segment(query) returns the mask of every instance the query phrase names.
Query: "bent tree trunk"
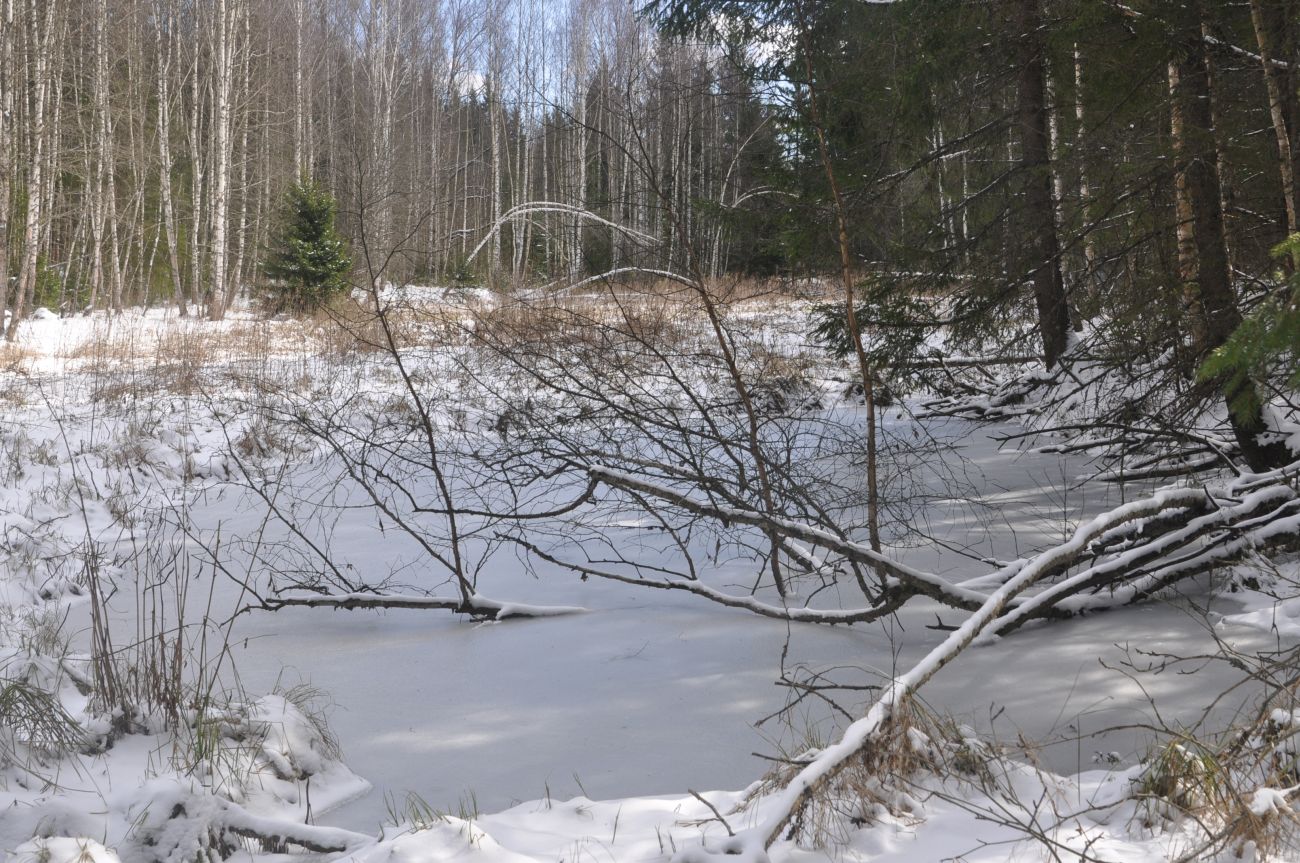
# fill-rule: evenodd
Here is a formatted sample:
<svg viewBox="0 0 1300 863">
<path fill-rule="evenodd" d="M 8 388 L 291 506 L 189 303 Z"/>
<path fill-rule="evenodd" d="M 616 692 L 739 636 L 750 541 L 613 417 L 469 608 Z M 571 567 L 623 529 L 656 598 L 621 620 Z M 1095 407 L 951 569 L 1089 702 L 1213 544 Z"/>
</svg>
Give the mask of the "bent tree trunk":
<svg viewBox="0 0 1300 863">
<path fill-rule="evenodd" d="M 1202 37 L 1200 2 L 1178 5 L 1178 25 L 1169 72 L 1171 95 L 1171 130 L 1176 161 L 1175 194 L 1182 235 L 1192 242 L 1184 244 L 1192 254 L 1180 255 L 1180 276 L 1194 335 L 1193 358 L 1198 364 L 1209 352 L 1224 344 L 1242 320 L 1230 279 L 1212 113 L 1210 83 L 1205 43 Z M 1249 466 L 1257 472 L 1282 465 L 1288 459 L 1284 445 L 1259 441 L 1259 433 L 1265 429 L 1262 412 L 1258 407 L 1251 416 L 1229 412 L 1233 433 Z M 1248 381 L 1232 384 L 1224 380 L 1219 385 L 1228 404 L 1241 403 L 1242 389 L 1254 386 Z M 1244 401 L 1259 403 L 1253 394 Z"/>
<path fill-rule="evenodd" d="M 1056 230 L 1050 158 L 1050 130 L 1040 0 L 1016 0 L 1017 44 L 1019 59 L 1019 106 L 1020 166 L 1024 179 L 1022 215 L 1027 238 L 1028 268 L 1033 287 L 1043 345 L 1044 364 L 1049 370 L 1056 365 L 1066 349 L 1070 323 L 1060 263 L 1060 252 Z"/>
</svg>

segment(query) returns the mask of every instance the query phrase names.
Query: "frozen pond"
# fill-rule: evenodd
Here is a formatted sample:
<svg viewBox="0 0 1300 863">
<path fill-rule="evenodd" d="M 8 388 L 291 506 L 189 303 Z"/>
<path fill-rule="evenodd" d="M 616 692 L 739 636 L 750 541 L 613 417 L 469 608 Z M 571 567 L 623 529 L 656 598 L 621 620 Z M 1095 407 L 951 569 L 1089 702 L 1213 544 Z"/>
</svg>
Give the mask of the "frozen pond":
<svg viewBox="0 0 1300 863">
<path fill-rule="evenodd" d="M 372 792 L 322 817 L 325 822 L 369 831 L 386 817 L 386 797 L 417 793 L 437 809 L 494 811 L 521 800 L 582 794 L 597 799 L 747 786 L 768 766 L 753 752 L 776 754 L 778 744 L 802 750 L 804 738 L 826 742 L 827 710 L 811 705 L 795 712 L 793 730 L 772 719 L 758 729 L 753 724 L 782 706 L 790 690 L 777 685 L 781 667 L 841 668 L 840 676 L 855 683 L 908 664 L 941 639 L 934 607 L 916 602 L 888 623 L 848 627 L 794 626 L 711 605 L 700 598 L 595 581 L 586 583 L 556 568 L 540 568 L 540 579 L 512 570 L 515 558 L 502 553 L 484 591 L 493 598 L 586 606 L 592 614 L 476 625 L 437 611 L 339 611 L 296 609 L 248 615 L 236 625 L 235 663 L 249 692 L 266 691 L 279 679 L 309 681 L 334 701 L 332 720 L 350 766 L 374 785 Z M 1175 671 L 1131 681 L 1115 668 L 1129 658 L 1125 648 L 1184 654 L 1205 652 L 1212 644 L 1202 625 L 1174 602 L 1155 604 L 1022 631 L 994 645 L 972 649 L 922 692 L 930 705 L 1007 739 L 1062 740 L 1039 753 L 1046 767 L 1066 774 L 1093 766 L 1095 753 L 1113 751 L 1130 760 L 1141 747 L 1136 731 L 1084 738 L 1108 726 L 1149 720 L 1149 694 L 1168 720 L 1193 721 L 1211 694 L 1228 685 L 1233 677 L 1213 667 L 1201 672 L 1194 688 Z M 1121 488 L 1099 484 L 1063 492 L 1088 466 L 1082 459 L 1001 451 L 984 428 L 952 422 L 939 429 L 961 440 L 964 470 L 985 489 L 983 506 L 931 504 L 925 514 L 930 532 L 980 555 L 1011 559 L 1054 540 L 1078 517 L 1120 503 Z M 950 550 L 898 550 L 908 563 L 957 576 L 987 572 L 987 566 Z M 383 566 L 384 545 L 372 523 L 367 548 L 376 569 Z M 1264 636 L 1241 634 L 1262 645 Z"/>
</svg>

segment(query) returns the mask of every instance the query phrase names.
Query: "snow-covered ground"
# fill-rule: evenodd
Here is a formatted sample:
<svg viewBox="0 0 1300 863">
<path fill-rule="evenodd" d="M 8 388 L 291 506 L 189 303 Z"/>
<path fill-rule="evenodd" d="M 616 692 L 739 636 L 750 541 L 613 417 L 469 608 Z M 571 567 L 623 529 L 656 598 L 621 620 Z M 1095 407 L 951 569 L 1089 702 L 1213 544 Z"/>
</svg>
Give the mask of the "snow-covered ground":
<svg viewBox="0 0 1300 863">
<path fill-rule="evenodd" d="M 0 526 L 9 562 L 0 585 L 0 677 L 10 681 L 34 667 L 70 713 L 112 747 L 82 756 L 0 758 L 0 850 L 23 860 L 187 859 L 220 828 L 305 841 L 355 860 L 666 860 L 727 834 L 697 790 L 737 829 L 762 821 L 764 803 L 731 811 L 775 757 L 830 743 L 845 717 L 811 698 L 784 717 L 769 718 L 792 696 L 781 672 L 830 671 L 837 680 L 878 685 L 943 640 L 951 613 L 916 602 L 885 623 L 835 627 L 778 622 L 675 594 L 578 576 L 499 546 L 477 574 L 479 591 L 495 600 L 583 607 L 583 614 L 474 623 L 439 610 L 340 611 L 294 607 L 235 615 L 266 582 L 272 560 L 290 574 L 311 564 L 300 543 L 321 543 L 336 566 L 359 584 L 446 589 L 415 540 L 368 507 L 324 451 L 297 451 L 249 381 L 290 381 L 294 399 L 367 390 L 372 410 L 396 384 L 358 369 L 324 323 L 262 322 L 248 316 L 213 325 L 152 312 L 115 318 L 33 319 L 7 357 Z M 1033 743 L 1034 768 L 998 760 L 1002 789 L 922 780 L 913 817 L 890 814 L 819 853 L 779 842 L 775 860 L 1043 859 L 1048 852 L 1015 823 L 1031 822 L 1068 847 L 1110 860 L 1165 860 L 1187 840 L 1178 829 L 1148 830 L 1125 790 L 1139 759 L 1150 754 L 1149 722 L 1191 726 L 1237 675 L 1225 665 L 1206 665 L 1191 684 L 1178 672 L 1142 673 L 1154 654 L 1192 655 L 1214 651 L 1216 636 L 1252 651 L 1296 633 L 1294 606 L 1250 593 L 1245 610 L 1218 599 L 1214 612 L 1234 613 L 1215 629 L 1178 598 L 1024 631 L 969 651 L 921 692 L 927 704 L 992 740 Z M 944 461 L 915 464 L 906 481 L 920 503 L 908 513 L 938 541 L 894 550 L 911 564 L 956 579 L 986 572 L 985 560 L 1011 560 L 1063 539 L 1081 518 L 1114 506 L 1134 488 L 1076 481 L 1090 471 L 1085 458 L 1014 451 L 995 440 L 999 427 L 912 418 L 891 410 L 884 423 L 895 440 L 924 434 L 947 442 Z M 175 616 L 214 621 L 178 649 L 203 651 L 185 671 L 228 696 L 220 704 L 184 705 L 206 721 L 185 734 L 145 720 L 123 735 L 86 699 L 92 606 L 80 576 L 93 564 L 103 577 L 114 645 L 128 646 L 143 633 L 174 632 L 146 650 L 122 650 L 142 676 L 153 650 L 176 649 Z M 640 522 L 623 521 L 601 526 L 612 544 L 658 561 L 667 553 Z M 717 554 L 708 582 L 742 589 L 753 580 L 752 559 Z M 314 527 L 298 537 L 267 515 L 268 487 L 284 502 Z M 34 634 L 50 631 L 52 610 L 72 643 L 66 663 Z M 1216 705 L 1211 725 L 1251 695 L 1245 691 Z M 1005 813 L 1005 825 L 971 811 L 961 800 Z M 298 836 L 283 823 L 309 819 L 318 831 Z M 837 695 L 855 713 L 873 696 Z M 773 337 L 797 342 L 798 316 Z M 448 409 L 486 412 L 478 403 Z"/>
</svg>

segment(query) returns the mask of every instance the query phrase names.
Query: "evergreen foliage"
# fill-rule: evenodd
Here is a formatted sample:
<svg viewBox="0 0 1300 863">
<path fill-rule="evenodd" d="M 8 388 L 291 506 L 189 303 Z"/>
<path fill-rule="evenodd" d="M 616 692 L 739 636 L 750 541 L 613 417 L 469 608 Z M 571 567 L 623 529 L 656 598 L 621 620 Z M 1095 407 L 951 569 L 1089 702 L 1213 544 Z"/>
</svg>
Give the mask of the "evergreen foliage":
<svg viewBox="0 0 1300 863">
<path fill-rule="evenodd" d="M 872 368 L 881 373 L 892 370 L 923 350 L 927 332 L 933 328 L 927 323 L 930 313 L 924 302 L 912 296 L 891 291 L 889 284 L 875 283 L 859 286 L 862 301 L 855 305 L 855 315 L 859 325 L 872 331 L 873 336 L 866 349 Z M 853 347 L 847 327 L 844 304 L 821 304 L 815 311 L 813 337 L 839 358 L 852 356 Z"/>
<path fill-rule="evenodd" d="M 1282 372 L 1289 387 L 1300 390 L 1300 274 L 1293 273 L 1280 291 L 1264 301 L 1241 323 L 1228 340 L 1207 358 L 1198 371 L 1201 381 L 1220 381 L 1226 393 L 1234 393 L 1228 406 L 1241 422 L 1256 422 L 1261 414 L 1262 407 L 1258 393 Z M 1300 253 L 1300 234 L 1294 234 L 1274 249 L 1274 256 L 1280 259 L 1295 259 Z"/>
<path fill-rule="evenodd" d="M 60 273 L 57 268 L 50 265 L 47 255 L 38 255 L 36 267 L 36 282 L 33 295 L 33 306 L 60 311 L 67 311 L 63 307 L 65 299 L 64 282 Z"/>
<path fill-rule="evenodd" d="M 312 182 L 305 180 L 291 186 L 286 192 L 263 270 L 272 283 L 272 302 L 276 307 L 297 312 L 307 312 L 322 307 L 348 287 L 347 274 L 351 266 L 345 243 L 335 228 L 336 202 L 329 192 Z"/>
</svg>

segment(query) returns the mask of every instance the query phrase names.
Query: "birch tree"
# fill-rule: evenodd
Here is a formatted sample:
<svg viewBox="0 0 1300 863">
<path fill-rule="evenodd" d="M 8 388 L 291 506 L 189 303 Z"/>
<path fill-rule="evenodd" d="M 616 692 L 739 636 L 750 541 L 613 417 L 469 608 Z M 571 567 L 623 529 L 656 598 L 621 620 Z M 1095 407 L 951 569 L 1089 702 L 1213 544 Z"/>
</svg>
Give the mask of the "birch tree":
<svg viewBox="0 0 1300 863">
<path fill-rule="evenodd" d="M 209 12 L 208 21 L 210 39 L 213 111 L 212 116 L 212 223 L 209 280 L 208 315 L 210 320 L 221 320 L 225 315 L 228 299 L 228 217 L 231 171 L 232 102 L 237 44 L 237 25 L 244 10 L 244 0 L 215 0 Z"/>
<path fill-rule="evenodd" d="M 14 65 L 15 35 L 14 0 L 0 0 L 0 331 L 5 327 L 4 317 L 8 304 L 10 289 L 9 260 L 11 251 L 9 241 L 10 230 L 9 217 L 12 207 L 12 179 L 15 162 L 13 152 L 13 129 L 16 118 L 14 112 L 14 94 L 16 87 Z"/>
<path fill-rule="evenodd" d="M 46 118 L 55 87 L 51 68 L 63 20 L 57 14 L 59 4 L 44 4 L 36 0 L 26 0 L 25 8 L 26 30 L 26 78 L 24 90 L 28 120 L 27 129 L 27 143 L 26 202 L 22 244 L 23 252 L 6 337 L 10 342 L 15 339 L 19 322 L 26 312 L 28 300 L 35 288 L 45 193 L 45 164 L 49 132 Z"/>
<path fill-rule="evenodd" d="M 157 137 L 159 152 L 159 191 L 163 233 L 167 248 L 168 267 L 174 298 L 179 314 L 183 317 L 188 314 L 188 304 L 184 286 L 178 246 L 179 239 L 172 182 L 171 121 L 172 97 L 171 81 L 177 64 L 177 13 L 174 0 L 154 0 L 153 8 L 156 61 L 156 83 Z"/>
</svg>

